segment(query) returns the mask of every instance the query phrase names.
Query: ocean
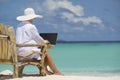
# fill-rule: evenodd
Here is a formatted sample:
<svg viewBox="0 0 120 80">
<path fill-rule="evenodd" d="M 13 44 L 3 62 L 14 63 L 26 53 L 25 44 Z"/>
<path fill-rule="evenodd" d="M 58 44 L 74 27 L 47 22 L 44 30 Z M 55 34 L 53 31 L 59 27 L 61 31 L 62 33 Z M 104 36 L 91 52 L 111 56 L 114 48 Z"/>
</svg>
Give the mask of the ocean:
<svg viewBox="0 0 120 80">
<path fill-rule="evenodd" d="M 89 43 L 85 42 L 87 43 L 58 43 L 51 49 L 49 49 L 49 51 L 57 67 L 63 74 L 68 75 L 120 75 L 120 42 L 114 42 L 104 43 L 106 42 L 100 43 L 102 42 L 94 43 Z M 28 66 L 24 68 L 24 73 L 39 73 L 38 69 L 36 67 L 32 66 Z M 8 65 L 1 65 L 0 63 L 0 71 L 2 71 L 7 69 L 12 70 L 12 66 Z"/>
</svg>

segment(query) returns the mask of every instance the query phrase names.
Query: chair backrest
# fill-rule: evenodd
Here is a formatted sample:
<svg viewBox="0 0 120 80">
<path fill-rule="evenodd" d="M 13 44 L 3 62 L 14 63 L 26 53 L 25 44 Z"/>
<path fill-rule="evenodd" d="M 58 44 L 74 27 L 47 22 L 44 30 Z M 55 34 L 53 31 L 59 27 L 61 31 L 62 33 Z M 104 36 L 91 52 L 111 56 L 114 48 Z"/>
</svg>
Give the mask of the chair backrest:
<svg viewBox="0 0 120 80">
<path fill-rule="evenodd" d="M 0 25 L 0 35 L 4 35 L 6 37 L 0 37 L 0 64 L 8 64 L 6 63 L 10 64 L 16 61 L 17 57 L 16 53 L 16 49 L 15 36 L 13 27 L 8 26 L 1 24 Z"/>
</svg>

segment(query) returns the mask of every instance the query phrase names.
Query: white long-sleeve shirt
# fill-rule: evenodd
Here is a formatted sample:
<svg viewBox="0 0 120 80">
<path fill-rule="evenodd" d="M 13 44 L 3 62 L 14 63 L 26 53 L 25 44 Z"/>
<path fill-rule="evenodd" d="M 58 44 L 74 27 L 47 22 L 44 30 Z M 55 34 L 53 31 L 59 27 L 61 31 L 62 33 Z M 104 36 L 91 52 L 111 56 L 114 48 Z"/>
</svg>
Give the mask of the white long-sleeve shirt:
<svg viewBox="0 0 120 80">
<path fill-rule="evenodd" d="M 28 22 L 21 22 L 18 26 L 16 32 L 16 43 L 19 44 L 32 44 L 30 43 L 34 44 L 38 44 L 42 43 L 44 39 L 39 35 L 38 31 L 35 26 L 35 25 L 32 24 Z M 40 49 L 36 47 L 19 47 L 21 48 L 17 48 L 17 53 L 22 55 L 23 54 L 30 53 L 28 52 L 35 51 L 40 51 Z M 34 58 L 40 59 L 40 56 L 37 54 L 35 54 L 31 56 L 27 59 Z"/>
</svg>

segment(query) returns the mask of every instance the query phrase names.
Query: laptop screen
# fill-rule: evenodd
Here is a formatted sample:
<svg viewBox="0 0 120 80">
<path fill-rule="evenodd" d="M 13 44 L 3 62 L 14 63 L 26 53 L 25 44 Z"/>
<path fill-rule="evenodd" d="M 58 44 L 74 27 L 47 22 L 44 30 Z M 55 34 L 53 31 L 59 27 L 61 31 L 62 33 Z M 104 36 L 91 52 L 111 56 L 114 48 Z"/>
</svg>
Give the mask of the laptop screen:
<svg viewBox="0 0 120 80">
<path fill-rule="evenodd" d="M 40 33 L 40 36 L 45 40 L 47 40 L 51 43 L 49 44 L 55 45 L 57 40 L 57 35 L 59 34 L 55 33 Z"/>
</svg>

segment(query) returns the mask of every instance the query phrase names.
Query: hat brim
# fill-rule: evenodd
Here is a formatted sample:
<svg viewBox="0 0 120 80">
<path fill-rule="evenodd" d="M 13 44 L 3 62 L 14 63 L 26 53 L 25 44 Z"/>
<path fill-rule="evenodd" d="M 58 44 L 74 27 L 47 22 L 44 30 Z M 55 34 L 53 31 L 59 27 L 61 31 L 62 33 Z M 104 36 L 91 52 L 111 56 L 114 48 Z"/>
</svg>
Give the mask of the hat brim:
<svg viewBox="0 0 120 80">
<path fill-rule="evenodd" d="M 43 18 L 43 16 L 41 15 L 25 15 L 23 16 L 18 16 L 16 19 L 19 21 L 24 21 L 36 18 Z"/>
</svg>

